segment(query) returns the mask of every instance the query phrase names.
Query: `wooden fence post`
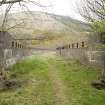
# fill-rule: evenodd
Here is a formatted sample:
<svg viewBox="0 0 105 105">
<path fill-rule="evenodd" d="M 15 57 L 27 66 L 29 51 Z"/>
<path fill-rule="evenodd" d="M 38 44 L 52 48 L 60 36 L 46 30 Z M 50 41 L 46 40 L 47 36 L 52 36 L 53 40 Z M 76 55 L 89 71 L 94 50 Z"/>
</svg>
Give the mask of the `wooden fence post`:
<svg viewBox="0 0 105 105">
<path fill-rule="evenodd" d="M 72 48 L 74 48 L 74 44 L 72 44 Z"/>
<path fill-rule="evenodd" d="M 69 48 L 71 48 L 71 45 L 69 43 Z"/>
<path fill-rule="evenodd" d="M 77 48 L 79 48 L 79 44 L 77 42 Z"/>
<path fill-rule="evenodd" d="M 82 44 L 82 48 L 85 47 L 85 43 L 83 41 Z"/>
</svg>

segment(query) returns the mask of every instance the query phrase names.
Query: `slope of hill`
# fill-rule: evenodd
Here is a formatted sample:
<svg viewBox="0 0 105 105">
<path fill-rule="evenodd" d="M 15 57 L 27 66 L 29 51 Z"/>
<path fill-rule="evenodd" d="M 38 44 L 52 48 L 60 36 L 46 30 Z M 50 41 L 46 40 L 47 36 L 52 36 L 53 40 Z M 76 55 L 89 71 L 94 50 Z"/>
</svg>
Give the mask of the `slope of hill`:
<svg viewBox="0 0 105 105">
<path fill-rule="evenodd" d="M 90 25 L 81 21 L 76 20 L 67 16 L 62 16 L 51 14 L 52 17 L 56 20 L 60 22 L 66 26 L 67 26 L 72 29 L 79 32 L 87 31 L 90 32 L 91 30 L 89 26 Z"/>
<path fill-rule="evenodd" d="M 14 13 L 9 15 L 8 18 L 8 23 L 10 27 L 14 26 L 15 24 L 19 24 L 14 28 L 12 28 L 8 31 L 14 36 L 12 37 L 19 38 L 30 38 L 41 37 L 45 36 L 47 40 L 41 41 L 42 45 L 49 41 L 53 40 L 55 44 L 58 40 L 63 43 L 65 42 L 78 41 L 82 39 L 86 38 L 87 32 L 91 31 L 91 30 L 88 24 L 81 22 L 77 20 L 75 20 L 69 17 L 56 15 L 52 14 L 50 14 L 42 12 L 33 12 L 33 11 L 30 13 L 24 12 L 18 13 Z M 40 42 L 36 41 L 38 42 L 33 41 L 35 45 L 39 45 Z M 60 44 L 62 43 L 57 42 Z"/>
</svg>

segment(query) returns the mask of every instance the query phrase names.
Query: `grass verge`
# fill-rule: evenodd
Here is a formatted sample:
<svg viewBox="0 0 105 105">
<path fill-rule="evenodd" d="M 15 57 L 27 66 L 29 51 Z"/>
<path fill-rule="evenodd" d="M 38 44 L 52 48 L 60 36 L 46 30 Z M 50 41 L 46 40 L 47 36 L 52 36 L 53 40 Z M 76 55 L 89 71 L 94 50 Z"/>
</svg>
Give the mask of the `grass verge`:
<svg viewBox="0 0 105 105">
<path fill-rule="evenodd" d="M 100 71 L 90 67 L 86 67 L 78 62 L 74 61 L 66 61 L 61 58 L 55 57 L 48 58 L 47 56 L 46 60 L 44 56 L 44 58 L 38 57 L 34 57 L 22 61 L 18 63 L 10 68 L 10 77 L 11 79 L 15 79 L 18 81 L 22 81 L 23 83 L 21 87 L 17 88 L 12 90 L 0 91 L 0 105 L 58 105 L 56 101 L 56 100 L 59 101 L 60 100 L 55 98 L 57 98 L 56 96 L 57 94 L 58 98 L 63 98 L 68 100 L 69 104 L 66 104 L 62 102 L 62 105 L 105 105 L 105 90 L 98 90 L 94 88 L 90 85 L 92 81 L 97 79 L 99 77 L 100 73 Z M 64 95 L 65 97 L 60 96 L 60 95 Z M 57 82 L 61 82 L 62 83 L 57 83 Z M 53 77 L 55 76 L 56 78 Z M 52 86 L 55 85 L 57 86 Z"/>
<path fill-rule="evenodd" d="M 105 90 L 98 90 L 94 88 L 91 86 L 91 82 L 94 80 L 97 80 L 100 75 L 101 74 L 99 70 L 95 70 L 97 69 L 91 67 L 87 67 L 83 65 L 82 66 L 79 62 L 75 61 L 66 61 L 61 59 L 57 59 L 57 60 L 54 59 L 50 60 L 52 59 L 49 60 L 51 64 L 55 65 L 59 74 L 61 78 L 64 83 L 65 87 L 66 85 L 65 94 L 69 95 L 68 96 L 69 101 L 70 99 L 70 105 L 105 105 Z"/>
</svg>

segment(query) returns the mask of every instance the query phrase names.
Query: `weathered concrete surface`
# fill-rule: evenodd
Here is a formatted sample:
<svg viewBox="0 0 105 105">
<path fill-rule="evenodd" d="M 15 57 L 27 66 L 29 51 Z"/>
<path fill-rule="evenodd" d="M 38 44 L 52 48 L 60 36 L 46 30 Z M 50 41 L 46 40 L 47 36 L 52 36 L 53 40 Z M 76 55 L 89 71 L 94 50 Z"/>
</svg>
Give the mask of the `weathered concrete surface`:
<svg viewBox="0 0 105 105">
<path fill-rule="evenodd" d="M 105 66 L 105 51 L 100 51 L 102 50 L 99 51 L 95 50 L 93 51 L 86 48 L 83 49 L 79 48 L 80 49 L 73 48 L 75 49 L 65 49 L 57 51 L 57 53 L 66 58 L 67 59 L 71 59 L 80 61 L 82 64 L 85 64 L 98 67 L 100 68 L 104 68 Z"/>
<path fill-rule="evenodd" d="M 91 35 L 91 36 L 87 42 L 84 42 L 84 45 L 81 45 L 80 41 L 77 45 L 76 43 L 78 42 L 72 44 L 72 43 L 68 45 L 66 45 L 68 47 L 65 47 L 65 44 L 64 46 L 60 47 L 57 48 L 57 53 L 66 58 L 67 59 L 72 59 L 76 60 L 75 59 L 80 61 L 82 63 L 88 65 L 90 65 L 104 69 L 105 67 L 105 50 L 101 48 L 96 47 L 102 45 L 103 41 L 102 43 L 102 37 L 101 39 L 100 35 L 96 34 L 97 35 Z M 83 42 L 82 40 L 81 42 Z M 76 48 L 75 46 L 76 44 Z"/>
<path fill-rule="evenodd" d="M 87 51 L 87 56 L 89 64 L 94 66 L 104 68 L 105 66 L 105 51 L 99 51 L 95 50 L 97 51 Z"/>
<path fill-rule="evenodd" d="M 5 32 L 1 32 L 0 30 L 0 69 L 4 69 L 9 67 L 10 66 L 14 64 L 18 61 L 20 60 L 29 54 L 29 52 L 32 52 L 27 48 L 22 48 L 22 45 L 18 42 L 14 41 L 14 40 L 9 33 L 4 31 Z"/>
<path fill-rule="evenodd" d="M 24 57 L 24 55 L 23 51 L 18 49 L 19 50 L 7 49 L 0 49 L 0 68 L 6 68 L 16 63 L 16 62 Z"/>
</svg>

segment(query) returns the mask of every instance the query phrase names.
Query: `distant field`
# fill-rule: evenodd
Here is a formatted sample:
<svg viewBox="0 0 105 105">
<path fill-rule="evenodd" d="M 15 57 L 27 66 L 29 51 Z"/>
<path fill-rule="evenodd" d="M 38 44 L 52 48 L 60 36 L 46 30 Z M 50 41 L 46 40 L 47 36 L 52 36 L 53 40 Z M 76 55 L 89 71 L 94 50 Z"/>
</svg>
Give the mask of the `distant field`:
<svg viewBox="0 0 105 105">
<path fill-rule="evenodd" d="M 86 67 L 80 64 L 79 62 L 75 61 L 66 61 L 63 59 L 59 57 L 54 56 L 50 56 L 50 53 L 49 56 L 45 55 L 39 57 L 34 56 L 25 60 L 24 60 L 10 68 L 10 78 L 13 79 L 17 79 L 15 80 L 20 81 L 23 83 L 21 87 L 16 88 L 8 90 L 2 91 L 0 91 L 0 105 L 105 105 L 105 90 L 97 90 L 95 89 L 90 85 L 92 80 L 96 80 L 100 75 L 100 72 L 94 68 Z"/>
</svg>

